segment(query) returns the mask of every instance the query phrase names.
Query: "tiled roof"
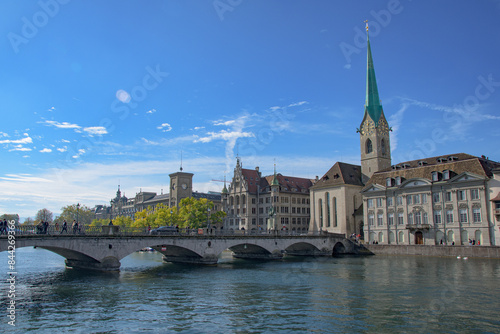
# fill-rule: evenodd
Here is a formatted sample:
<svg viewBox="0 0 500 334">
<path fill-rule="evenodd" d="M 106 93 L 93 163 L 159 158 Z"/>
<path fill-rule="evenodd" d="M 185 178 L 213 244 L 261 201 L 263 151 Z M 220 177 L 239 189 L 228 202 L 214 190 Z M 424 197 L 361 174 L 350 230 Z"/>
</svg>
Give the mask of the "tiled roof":
<svg viewBox="0 0 500 334">
<path fill-rule="evenodd" d="M 297 177 L 285 176 L 279 173 L 275 175 L 280 185 L 280 191 L 285 192 L 294 192 L 307 193 L 312 185 L 311 179 Z M 247 169 L 242 169 L 242 174 L 245 181 L 248 187 L 248 191 L 253 194 L 257 193 L 257 187 L 259 184 L 261 193 L 265 189 L 270 186 L 273 180 L 274 175 L 264 176 L 266 177 L 260 177 L 257 170 Z"/>
<path fill-rule="evenodd" d="M 297 177 L 285 176 L 279 173 L 275 174 L 280 186 L 280 192 L 296 192 L 307 193 L 312 185 L 312 181 L 310 179 L 302 178 Z M 274 175 L 264 177 L 269 185 L 273 182 Z"/>
<path fill-rule="evenodd" d="M 350 185 L 363 186 L 361 179 L 361 166 L 349 164 L 341 162 L 336 162 L 330 169 L 327 173 L 316 182 L 313 187 L 315 189 L 326 187 L 333 187 L 343 185 Z"/>
<path fill-rule="evenodd" d="M 419 178 L 432 179 L 432 172 L 436 171 L 441 172 L 448 169 L 458 175 L 465 172 L 473 173 L 485 177 L 492 177 L 492 169 L 500 167 L 500 163 L 483 158 L 476 157 L 465 153 L 456 154 L 446 155 L 404 162 L 387 169 L 374 173 L 366 185 L 377 184 L 385 186 L 385 182 L 388 177 L 393 178 L 399 176 L 408 179 Z"/>
</svg>

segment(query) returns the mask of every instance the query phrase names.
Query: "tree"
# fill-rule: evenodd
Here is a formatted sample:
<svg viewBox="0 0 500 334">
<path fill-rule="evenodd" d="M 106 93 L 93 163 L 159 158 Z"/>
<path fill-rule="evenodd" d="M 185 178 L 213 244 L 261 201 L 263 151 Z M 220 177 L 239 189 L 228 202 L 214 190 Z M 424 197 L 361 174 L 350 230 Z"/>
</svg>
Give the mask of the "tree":
<svg viewBox="0 0 500 334">
<path fill-rule="evenodd" d="M 23 223 L 23 225 L 34 225 L 35 223 L 35 221 L 30 217 L 28 217 L 28 219 L 27 217 Z"/>
<path fill-rule="evenodd" d="M 54 224 L 56 221 L 59 225 L 63 225 L 62 224 L 65 219 L 67 223 L 70 223 L 78 218 L 78 222 L 86 225 L 90 225 L 93 220 L 94 214 L 92 210 L 88 207 L 82 204 L 78 209 L 77 204 L 72 204 L 61 208 L 62 213 L 54 220 Z"/>
<path fill-rule="evenodd" d="M 35 222 L 39 222 L 38 223 L 43 221 L 44 222 L 52 223 L 53 219 L 53 213 L 49 210 L 45 208 L 38 211 L 35 217 Z"/>
<path fill-rule="evenodd" d="M 182 227 L 194 228 L 198 228 L 207 227 L 208 220 L 209 214 L 211 221 L 213 215 L 216 219 L 218 216 L 217 212 L 211 215 L 208 209 L 213 210 L 213 202 L 209 201 L 206 199 L 183 198 L 179 204 L 179 212 L 181 224 L 178 224 Z"/>
<path fill-rule="evenodd" d="M 10 221 L 14 220 L 16 225 L 19 224 L 20 218 L 18 214 L 4 214 L 0 216 L 0 220 L 5 220 Z"/>
</svg>

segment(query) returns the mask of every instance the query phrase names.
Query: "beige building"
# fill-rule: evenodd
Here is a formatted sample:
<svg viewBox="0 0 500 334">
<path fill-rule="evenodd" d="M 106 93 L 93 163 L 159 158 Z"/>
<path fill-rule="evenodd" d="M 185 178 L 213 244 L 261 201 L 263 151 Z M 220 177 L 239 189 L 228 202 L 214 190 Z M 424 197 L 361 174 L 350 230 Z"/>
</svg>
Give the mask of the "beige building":
<svg viewBox="0 0 500 334">
<path fill-rule="evenodd" d="M 461 153 L 405 162 L 375 173 L 371 178 L 363 191 L 364 215 L 370 242 L 394 244 L 425 244 L 429 245 L 444 244 L 468 245 L 470 240 L 481 245 L 497 245 L 495 230 L 498 226 L 498 216 L 495 220 L 491 195 L 498 193 L 500 163 L 466 154 Z"/>
<path fill-rule="evenodd" d="M 309 189 L 313 183 L 309 179 L 287 176 L 276 174 L 262 177 L 259 167 L 252 169 L 243 169 L 238 157 L 232 180 L 228 188 L 224 187 L 222 194 L 224 210 L 227 214 L 224 223 L 224 229 L 235 230 L 260 231 L 285 229 L 299 233 L 307 233 L 310 217 L 310 206 Z"/>
<path fill-rule="evenodd" d="M 98 219 L 112 219 L 118 216 L 128 216 L 134 219 L 135 213 L 150 207 L 154 209 L 159 203 L 171 207 L 178 206 L 181 200 L 185 198 L 193 198 L 198 199 L 205 198 L 214 203 L 214 211 L 222 210 L 221 194 L 216 192 L 201 193 L 196 191 L 193 193 L 192 182 L 194 174 L 183 172 L 182 169 L 178 172 L 169 175 L 170 179 L 170 192 L 163 195 L 163 191 L 159 194 L 152 192 L 143 192 L 142 190 L 132 198 L 128 198 L 122 194 L 119 185 L 115 198 L 110 201 L 110 207 L 100 205 L 95 207 L 95 217 Z"/>
</svg>

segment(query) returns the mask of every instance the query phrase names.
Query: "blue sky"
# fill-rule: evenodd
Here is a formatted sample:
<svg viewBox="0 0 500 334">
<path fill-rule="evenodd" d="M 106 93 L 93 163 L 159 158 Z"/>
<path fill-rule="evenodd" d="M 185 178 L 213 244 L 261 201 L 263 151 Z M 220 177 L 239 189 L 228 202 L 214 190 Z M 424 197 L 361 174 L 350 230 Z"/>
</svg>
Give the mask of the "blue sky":
<svg viewBox="0 0 500 334">
<path fill-rule="evenodd" d="M 238 153 L 245 168 L 259 167 L 264 174 L 272 174 L 274 160 L 281 174 L 311 178 L 322 175 L 337 161 L 360 164 L 359 135 L 355 132 L 363 117 L 366 73 L 366 38 L 363 20 L 369 20 L 371 44 L 379 91 L 386 117 L 393 128 L 391 140 L 393 163 L 430 156 L 463 152 L 500 161 L 499 135 L 500 117 L 500 0 L 448 1 L 209 0 L 115 1 L 41 0 L 37 1 L 3 1 L 0 5 L 0 110 L 2 117 L 0 132 L 0 213 L 18 213 L 22 217 L 34 216 L 39 209 L 47 208 L 57 214 L 63 206 L 79 202 L 86 205 L 105 204 L 114 196 L 118 183 L 129 198 L 140 191 L 168 192 L 169 174 L 179 169 L 182 155 L 184 171 L 194 173 L 194 189 L 200 191 L 220 191 L 222 184 L 210 180 L 232 175 Z"/>
</svg>

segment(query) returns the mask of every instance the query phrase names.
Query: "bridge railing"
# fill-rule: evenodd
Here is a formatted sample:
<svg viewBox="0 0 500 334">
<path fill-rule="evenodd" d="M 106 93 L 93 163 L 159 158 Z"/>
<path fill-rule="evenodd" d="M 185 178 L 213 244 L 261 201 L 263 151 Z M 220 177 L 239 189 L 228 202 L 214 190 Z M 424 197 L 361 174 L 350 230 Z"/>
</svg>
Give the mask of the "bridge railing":
<svg viewBox="0 0 500 334">
<path fill-rule="evenodd" d="M 291 230 L 230 230 L 201 228 L 197 229 L 181 228 L 167 233 L 155 234 L 155 231 L 147 228 L 126 227 L 116 225 L 108 226 L 110 225 L 99 226 L 81 225 L 78 227 L 67 226 L 65 230 L 62 226 L 49 225 L 47 228 L 37 225 L 15 225 L 15 236 L 48 236 L 52 237 L 73 235 L 76 236 L 192 236 L 237 236 L 247 237 L 270 236 L 310 236 L 329 235 L 324 232 L 299 232 Z M 2 228 L 0 232 L 0 237 L 7 237 L 6 229 Z"/>
</svg>

